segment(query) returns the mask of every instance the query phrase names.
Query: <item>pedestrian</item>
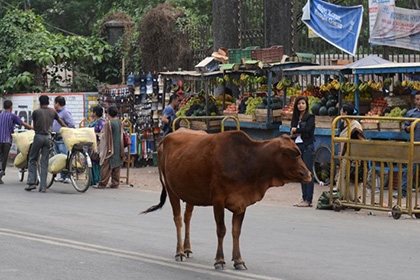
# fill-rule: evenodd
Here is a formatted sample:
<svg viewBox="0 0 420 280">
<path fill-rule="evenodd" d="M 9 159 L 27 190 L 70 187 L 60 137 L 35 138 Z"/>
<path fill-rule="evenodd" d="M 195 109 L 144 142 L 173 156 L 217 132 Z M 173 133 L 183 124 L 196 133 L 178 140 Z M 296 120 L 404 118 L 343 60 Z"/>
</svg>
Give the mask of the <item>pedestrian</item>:
<svg viewBox="0 0 420 280">
<path fill-rule="evenodd" d="M 56 96 L 54 102 L 54 107 L 58 114 L 60 118 L 61 118 L 68 128 L 75 128 L 75 124 L 71 113 L 67 110 L 66 105 L 66 99 L 62 96 Z M 53 120 L 52 130 L 55 134 L 54 146 L 54 150 L 56 154 L 63 154 L 68 155 L 68 150 L 65 144 L 62 136 L 60 133 L 61 126 L 57 120 Z M 60 177 L 55 180 L 56 181 L 66 183 L 70 183 L 70 177 L 61 171 Z"/>
<path fill-rule="evenodd" d="M 165 108 L 163 111 L 163 115 L 161 120 L 162 124 L 163 136 L 165 136 L 171 132 L 172 132 L 172 123 L 176 117 L 176 111 L 179 105 L 182 100 L 177 94 L 172 94 L 169 99 L 169 103 Z"/>
<path fill-rule="evenodd" d="M 295 98 L 291 126 L 291 135 L 301 152 L 302 159 L 304 162 L 308 170 L 312 171 L 313 169 L 314 154 L 315 130 L 315 116 L 309 112 L 309 106 L 307 97 L 303 96 L 299 96 Z M 300 202 L 293 204 L 297 207 L 312 207 L 312 203 L 314 190 L 314 183 L 313 174 L 310 182 L 306 183 L 301 183 L 302 199 Z"/>
<path fill-rule="evenodd" d="M 33 129 L 31 125 L 21 120 L 16 114 L 12 113 L 13 108 L 13 104 L 11 100 L 5 100 L 3 103 L 3 110 L 0 114 L 0 175 L 0 184 L 3 184 L 2 178 L 5 174 L 6 169 L 10 150 L 12 142 L 12 134 L 15 128 L 15 125 L 19 126 L 23 126 L 29 129 Z"/>
<path fill-rule="evenodd" d="M 103 127 L 104 127 L 105 121 L 103 117 L 103 108 L 99 105 L 92 108 L 91 121 L 88 126 L 89 127 L 93 127 L 96 135 L 97 137 L 97 145 L 99 145 L 99 136 L 102 131 Z M 100 179 L 100 168 L 99 163 L 100 159 L 99 157 L 99 153 L 92 151 L 91 150 L 90 154 L 92 161 L 92 179 L 90 185 L 97 185 Z"/>
<path fill-rule="evenodd" d="M 66 127 L 66 125 L 55 110 L 49 107 L 49 97 L 46 95 L 41 95 L 39 98 L 40 107 L 33 112 L 32 117 L 35 134 L 29 153 L 27 186 L 24 190 L 30 191 L 37 188 L 38 183 L 37 178 L 38 161 L 41 153 L 40 168 L 40 186 L 39 191 L 45 193 L 47 185 L 46 181 L 48 169 L 48 165 L 51 142 L 51 134 L 52 124 L 54 120 L 57 120 L 62 127 Z"/>
<path fill-rule="evenodd" d="M 358 179 L 358 184 L 356 187 L 354 178 L 349 180 L 351 184 L 347 186 L 346 181 L 346 168 L 348 160 L 343 158 L 341 161 L 340 168 L 338 174 L 337 184 L 337 188 L 340 194 L 340 199 L 343 199 L 352 201 L 356 201 L 355 193 L 355 189 L 358 188 L 358 192 L 360 195 L 360 191 L 363 181 Z M 366 140 L 361 124 L 355 119 L 350 119 L 350 139 Z M 354 116 L 358 114 L 358 110 L 354 108 L 353 104 L 344 104 L 340 112 L 341 116 Z M 346 119 L 343 119 L 340 125 L 340 137 L 347 138 L 348 136 L 349 130 Z M 345 156 L 347 147 L 346 143 L 342 143 L 340 150 L 340 156 Z M 346 192 L 346 185 L 349 189 L 349 197 L 347 197 Z M 359 165 L 359 169 L 363 167 L 361 162 L 354 163 Z"/>
<path fill-rule="evenodd" d="M 99 146 L 100 168 L 100 180 L 98 184 L 95 188 L 102 189 L 106 188 L 109 180 L 111 177 L 111 183 L 110 188 L 118 188 L 120 177 L 120 171 L 123 160 L 124 153 L 123 136 L 123 129 L 121 121 L 118 118 L 118 110 L 116 106 L 110 106 L 107 111 L 108 119 L 105 123 L 100 138 Z"/>
<path fill-rule="evenodd" d="M 415 106 L 413 109 L 407 111 L 405 117 L 412 118 L 420 118 L 420 91 L 416 91 L 414 98 L 414 102 Z M 403 168 L 402 179 L 402 197 L 406 197 L 407 191 L 407 168 Z M 414 129 L 414 141 L 419 143 L 420 139 L 420 123 L 417 123 L 416 127 Z M 404 131 L 410 134 L 412 121 L 405 121 L 404 124 Z M 413 170 L 412 174 L 414 177 L 416 168 L 416 166 L 417 165 L 413 164 L 412 169 Z M 392 197 L 397 198 L 398 197 L 398 193 L 394 192 Z"/>
</svg>

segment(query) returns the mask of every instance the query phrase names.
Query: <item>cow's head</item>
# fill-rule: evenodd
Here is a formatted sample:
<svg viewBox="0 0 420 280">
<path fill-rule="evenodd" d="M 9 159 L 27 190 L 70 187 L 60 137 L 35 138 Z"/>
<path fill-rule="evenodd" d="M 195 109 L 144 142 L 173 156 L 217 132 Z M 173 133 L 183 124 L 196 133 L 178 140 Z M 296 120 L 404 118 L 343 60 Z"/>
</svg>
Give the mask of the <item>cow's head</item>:
<svg viewBox="0 0 420 280">
<path fill-rule="evenodd" d="M 290 182 L 299 182 L 306 183 L 312 181 L 312 175 L 306 166 L 302 159 L 300 150 L 298 147 L 290 137 L 285 135 L 283 135 L 276 139 L 276 150 L 273 154 L 273 158 L 275 167 L 278 174 L 278 178 L 279 182 L 276 182 L 276 185 L 283 185 Z"/>
</svg>

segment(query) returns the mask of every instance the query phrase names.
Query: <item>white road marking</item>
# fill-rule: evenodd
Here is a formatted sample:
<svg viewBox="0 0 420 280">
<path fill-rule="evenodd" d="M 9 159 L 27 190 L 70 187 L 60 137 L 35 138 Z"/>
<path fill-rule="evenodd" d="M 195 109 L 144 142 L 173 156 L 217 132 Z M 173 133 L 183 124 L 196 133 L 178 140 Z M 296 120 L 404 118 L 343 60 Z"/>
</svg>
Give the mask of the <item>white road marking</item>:
<svg viewBox="0 0 420 280">
<path fill-rule="evenodd" d="M 209 266 L 185 262 L 178 263 L 173 260 L 171 260 L 157 256 L 141 253 L 107 247 L 65 239 L 19 231 L 4 228 L 0 228 L 0 235 L 5 235 L 13 237 L 45 243 L 51 245 L 59 246 L 85 251 L 108 255 L 155 264 L 172 268 L 182 269 L 184 270 L 208 275 L 219 276 L 223 273 L 223 276 L 230 279 L 250 279 L 273 280 L 281 280 L 283 279 L 253 274 L 246 271 L 225 270 L 219 271 L 209 269 Z"/>
</svg>

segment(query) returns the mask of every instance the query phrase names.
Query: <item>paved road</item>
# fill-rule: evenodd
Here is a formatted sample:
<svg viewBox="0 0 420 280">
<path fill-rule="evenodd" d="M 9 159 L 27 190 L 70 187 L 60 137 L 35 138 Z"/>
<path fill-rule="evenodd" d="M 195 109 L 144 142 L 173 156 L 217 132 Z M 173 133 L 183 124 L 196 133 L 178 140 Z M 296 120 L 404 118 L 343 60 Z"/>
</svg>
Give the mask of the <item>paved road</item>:
<svg viewBox="0 0 420 280">
<path fill-rule="evenodd" d="M 420 272 L 418 261 L 420 242 L 420 221 L 404 215 L 399 221 L 389 217 L 385 213 L 375 212 L 376 216 L 368 215 L 368 211 L 355 212 L 351 210 L 336 212 L 311 209 L 300 209 L 287 205 L 260 202 L 248 208 L 242 231 L 241 242 L 242 255 L 248 267 L 248 271 L 235 271 L 230 260 L 232 243 L 229 231 L 225 240 L 225 254 L 228 268 L 223 271 L 214 271 L 213 266 L 216 244 L 215 227 L 211 207 L 196 207 L 192 221 L 192 242 L 194 257 L 183 263 L 174 262 L 175 242 L 175 232 L 169 203 L 160 211 L 146 215 L 136 215 L 141 211 L 158 202 L 159 193 L 124 186 L 119 189 L 102 190 L 90 189 L 85 193 L 78 193 L 69 185 L 57 183 L 46 194 L 23 191 L 24 184 L 18 181 L 11 167 L 5 179 L 7 184 L 0 186 L 0 279 L 14 280 L 29 279 L 193 279 L 282 279 L 286 280 L 365 279 L 417 279 Z M 226 225 L 230 232 L 230 215 L 227 211 Z"/>
</svg>

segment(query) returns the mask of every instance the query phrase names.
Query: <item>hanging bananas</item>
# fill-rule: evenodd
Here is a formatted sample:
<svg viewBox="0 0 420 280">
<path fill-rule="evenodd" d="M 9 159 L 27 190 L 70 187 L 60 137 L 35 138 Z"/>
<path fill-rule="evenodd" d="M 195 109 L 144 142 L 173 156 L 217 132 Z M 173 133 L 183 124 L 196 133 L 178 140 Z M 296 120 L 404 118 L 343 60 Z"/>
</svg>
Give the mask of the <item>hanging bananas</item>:
<svg viewBox="0 0 420 280">
<path fill-rule="evenodd" d="M 277 84 L 276 88 L 279 90 L 281 90 L 285 88 L 285 87 L 289 87 L 291 85 L 292 81 L 286 77 L 283 77 Z"/>
</svg>

